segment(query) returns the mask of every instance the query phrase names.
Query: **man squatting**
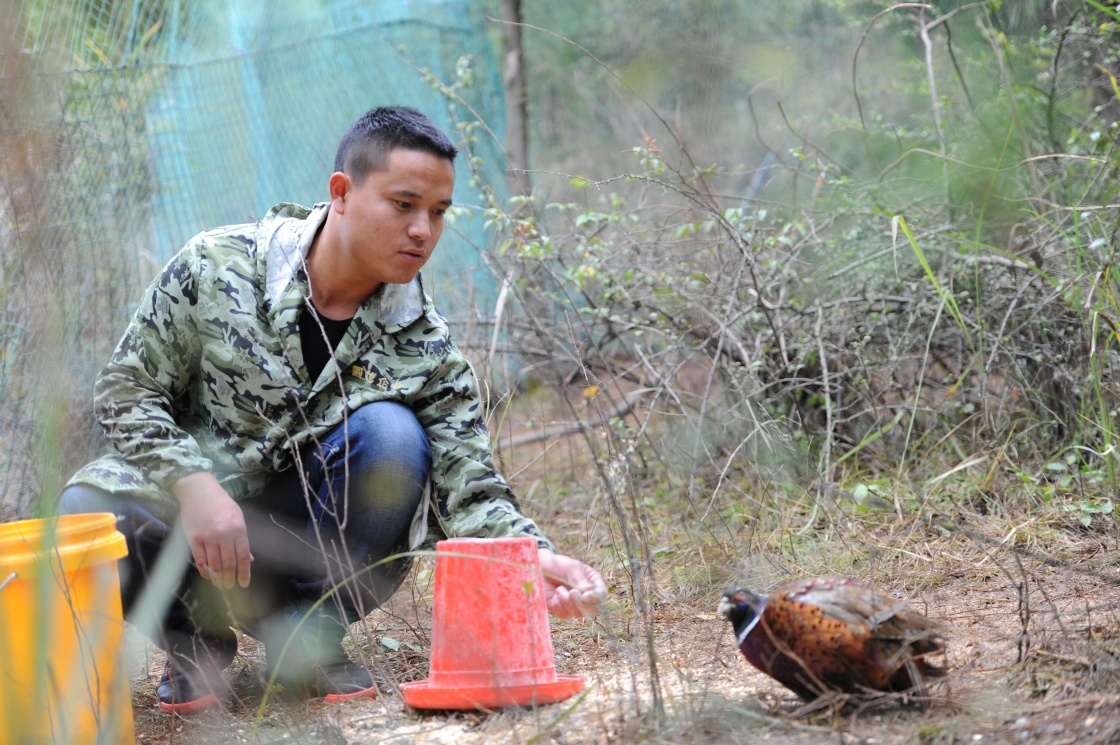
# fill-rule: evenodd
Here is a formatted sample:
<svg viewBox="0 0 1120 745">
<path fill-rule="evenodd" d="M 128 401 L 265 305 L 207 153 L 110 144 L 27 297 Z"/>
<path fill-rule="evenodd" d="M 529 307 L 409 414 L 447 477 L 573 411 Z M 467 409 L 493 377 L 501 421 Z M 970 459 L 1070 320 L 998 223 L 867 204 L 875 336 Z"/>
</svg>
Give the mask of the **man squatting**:
<svg viewBox="0 0 1120 745">
<path fill-rule="evenodd" d="M 233 626 L 265 642 L 268 670 L 289 694 L 336 701 L 377 694 L 369 672 L 349 659 L 341 644 L 348 627 L 387 600 L 405 579 L 411 560 L 390 556 L 431 544 L 440 536 L 532 536 L 538 543 L 548 609 L 560 618 L 595 615 L 607 589 L 598 571 L 557 552 L 535 523 L 520 513 L 517 498 L 495 469 L 476 380 L 423 286 L 419 272 L 437 245 L 453 198 L 455 145 L 429 118 L 409 107 L 386 107 L 370 111 L 349 127 L 338 148 L 327 201 L 310 208 L 282 202 L 255 224 L 216 228 L 193 237 L 152 283 L 95 388 L 96 413 L 115 450 L 77 471 L 60 496 L 60 513 L 113 512 L 130 551 L 121 562 L 122 602 L 127 616 L 168 653 L 157 694 L 164 709 L 185 712 L 219 704 L 232 693 L 222 674 L 238 648 Z M 174 592 L 145 586 L 177 541 L 186 570 L 173 569 Z"/>
</svg>

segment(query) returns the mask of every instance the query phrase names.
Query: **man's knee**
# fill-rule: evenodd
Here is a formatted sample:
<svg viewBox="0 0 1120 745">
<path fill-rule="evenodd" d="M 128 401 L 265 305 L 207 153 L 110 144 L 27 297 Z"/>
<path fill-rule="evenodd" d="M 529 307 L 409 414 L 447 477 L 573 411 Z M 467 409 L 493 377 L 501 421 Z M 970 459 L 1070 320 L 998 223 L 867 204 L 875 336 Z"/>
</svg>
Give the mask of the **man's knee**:
<svg viewBox="0 0 1120 745">
<path fill-rule="evenodd" d="M 427 479 L 431 460 L 430 445 L 425 431 L 410 408 L 397 402 L 383 401 L 365 405 L 351 413 L 346 424 L 349 444 L 357 451 L 352 455 L 375 470 L 388 468 L 397 472 L 407 472 L 413 481 L 422 489 Z"/>
<path fill-rule="evenodd" d="M 110 494 L 102 490 L 81 484 L 76 484 L 65 488 L 59 497 L 57 513 L 61 515 L 72 514 L 81 514 L 101 512 L 116 512 L 112 508 L 114 500 Z"/>
<path fill-rule="evenodd" d="M 128 550 L 127 555 L 119 560 L 121 598 L 126 617 L 131 619 L 136 602 L 144 588 L 148 574 L 156 562 L 170 531 L 169 523 L 173 520 L 156 506 L 122 497 L 91 486 L 76 484 L 65 488 L 59 498 L 57 509 L 58 515 L 98 513 L 111 513 L 117 516 L 116 528 L 124 537 Z"/>
<path fill-rule="evenodd" d="M 347 422 L 351 436 L 369 437 L 402 444 L 413 444 L 428 452 L 429 447 L 426 433 L 411 408 L 398 402 L 390 401 L 380 401 L 364 405 L 350 413 Z"/>
</svg>

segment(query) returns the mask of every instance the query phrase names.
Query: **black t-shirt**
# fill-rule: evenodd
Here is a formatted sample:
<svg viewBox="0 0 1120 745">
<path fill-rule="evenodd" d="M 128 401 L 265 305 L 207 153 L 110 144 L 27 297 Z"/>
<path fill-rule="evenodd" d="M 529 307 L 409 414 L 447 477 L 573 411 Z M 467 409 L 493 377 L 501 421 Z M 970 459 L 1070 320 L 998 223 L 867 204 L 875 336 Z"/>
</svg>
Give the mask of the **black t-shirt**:
<svg viewBox="0 0 1120 745">
<path fill-rule="evenodd" d="M 314 383 L 331 358 L 333 351 L 344 337 L 352 319 L 334 320 L 321 315 L 311 303 L 300 315 L 299 326 L 302 351 L 310 382 Z M 323 339 L 326 331 L 327 340 Z M 318 326 L 322 323 L 322 331 Z"/>
</svg>

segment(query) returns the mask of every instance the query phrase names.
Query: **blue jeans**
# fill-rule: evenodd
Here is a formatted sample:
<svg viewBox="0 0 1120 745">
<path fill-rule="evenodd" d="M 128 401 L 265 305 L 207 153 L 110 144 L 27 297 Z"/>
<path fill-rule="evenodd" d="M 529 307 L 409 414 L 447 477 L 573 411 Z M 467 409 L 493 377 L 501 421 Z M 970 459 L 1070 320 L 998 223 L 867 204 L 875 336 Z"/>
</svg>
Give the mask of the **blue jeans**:
<svg viewBox="0 0 1120 745">
<path fill-rule="evenodd" d="M 388 599 L 402 582 L 411 564 L 410 559 L 383 560 L 408 549 L 409 528 L 420 503 L 430 467 L 431 453 L 426 434 L 409 407 L 389 401 L 368 404 L 351 413 L 345 423 L 300 451 L 301 466 L 276 474 L 258 497 L 239 501 L 245 516 L 253 559 L 249 588 L 218 589 L 201 577 L 187 552 L 185 569 L 165 611 L 157 617 L 137 619 L 150 605 L 137 603 L 160 554 L 175 536 L 178 507 L 173 500 L 158 503 L 121 497 L 78 484 L 62 491 L 59 513 L 112 512 L 118 516 L 118 527 L 128 542 L 129 554 L 119 564 L 124 612 L 166 650 L 187 652 L 199 637 L 226 649 L 218 656 L 231 658 L 237 643 L 231 625 L 266 641 L 272 627 L 293 622 L 334 588 L 334 596 L 322 603 L 318 617 L 329 617 L 341 631 Z"/>
</svg>

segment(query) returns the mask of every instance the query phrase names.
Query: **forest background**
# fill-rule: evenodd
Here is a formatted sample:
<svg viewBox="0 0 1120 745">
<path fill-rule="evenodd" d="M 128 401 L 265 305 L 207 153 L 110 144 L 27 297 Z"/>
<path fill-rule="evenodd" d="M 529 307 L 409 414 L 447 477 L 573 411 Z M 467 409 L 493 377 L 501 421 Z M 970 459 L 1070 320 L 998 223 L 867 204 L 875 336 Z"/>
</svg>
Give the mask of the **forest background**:
<svg viewBox="0 0 1120 745">
<path fill-rule="evenodd" d="M 1002 685 L 1024 700 L 1102 717 L 1112 728 L 1085 726 L 1075 736 L 1103 742 L 1120 731 L 1120 702 L 1101 696 L 1117 684 L 1116 412 L 1120 402 L 1120 287 L 1115 276 L 1120 13 L 1116 4 L 1087 0 L 891 3 L 872 0 L 605 0 L 593 3 L 500 2 L 361 3 L 291 0 L 269 6 L 233 3 L 253 19 L 243 52 L 214 58 L 238 64 L 287 44 L 314 74 L 298 33 L 269 38 L 267 16 L 341 25 L 350 13 L 374 40 L 340 64 L 370 87 L 336 116 L 344 123 L 377 102 L 377 82 L 409 97 L 464 138 L 461 184 L 471 189 L 433 266 L 437 293 L 484 383 L 497 453 L 532 510 L 573 550 L 593 558 L 611 577 L 632 669 L 641 670 L 642 712 L 665 712 L 668 693 L 658 650 L 668 606 L 710 609 L 725 585 L 749 579 L 766 590 L 782 577 L 836 570 L 914 592 L 959 584 L 960 594 L 982 586 L 973 573 L 941 565 L 949 549 L 1001 567 L 994 577 L 1013 600 L 997 638 L 1017 649 Z M 262 209 L 249 198 L 221 221 L 211 207 L 183 207 L 191 232 L 161 233 L 170 172 L 154 136 L 179 120 L 221 121 L 221 105 L 202 105 L 164 119 L 155 116 L 181 68 L 166 57 L 207 22 L 229 22 L 209 4 L 154 0 L 108 3 L 23 1 L 6 6 L 0 96 L 0 452 L 1 518 L 16 519 L 46 511 L 65 477 L 101 447 L 89 410 L 90 386 L 148 278 L 193 231 Z M 311 135 L 299 104 L 271 110 L 268 130 L 244 128 L 245 153 L 270 137 L 315 177 L 297 154 Z M 1041 588 L 1034 566 L 1058 570 L 1071 587 L 1090 577 L 1103 594 L 1074 621 Z M 934 726 L 924 741 L 952 741 L 968 728 L 957 718 Z M 1031 617 L 1032 602 L 1050 608 L 1061 633 L 1050 639 Z M 249 168 L 240 185 L 256 194 L 270 176 Z M 680 732 L 638 717 L 646 737 Z M 735 735 L 711 723 L 713 742 Z M 128 234 L 136 218 L 155 226 Z M 199 205 L 213 190 L 196 184 Z"/>
</svg>

